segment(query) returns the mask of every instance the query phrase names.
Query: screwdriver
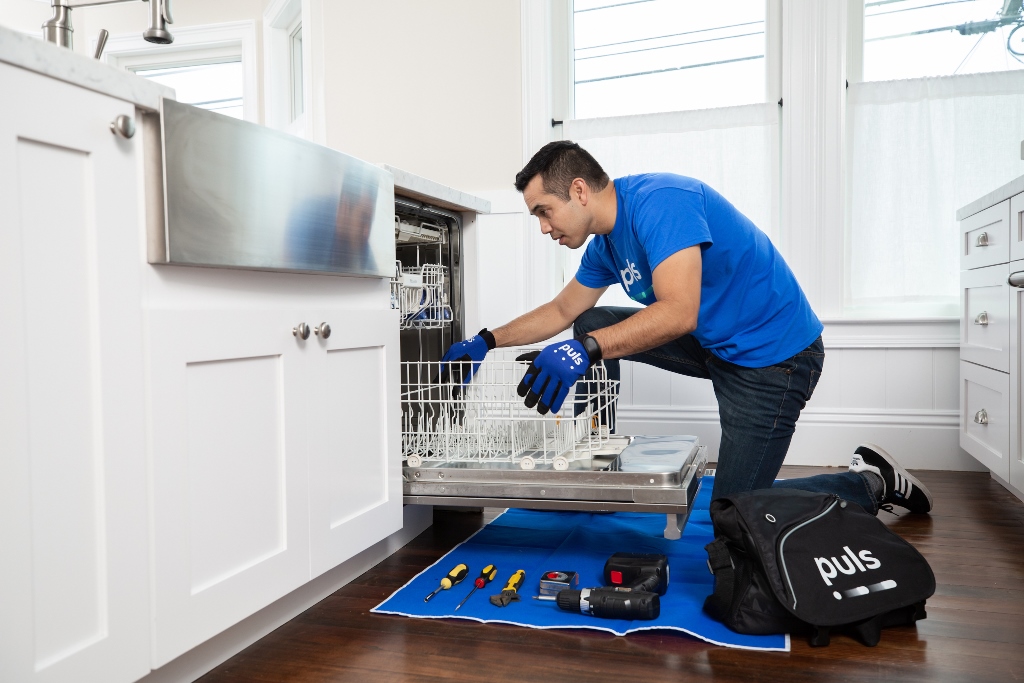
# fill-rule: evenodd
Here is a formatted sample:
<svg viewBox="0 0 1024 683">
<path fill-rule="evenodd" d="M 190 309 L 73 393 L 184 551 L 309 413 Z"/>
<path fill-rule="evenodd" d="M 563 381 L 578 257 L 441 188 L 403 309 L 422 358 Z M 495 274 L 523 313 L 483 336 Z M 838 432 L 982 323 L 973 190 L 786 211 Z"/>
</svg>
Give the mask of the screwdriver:
<svg viewBox="0 0 1024 683">
<path fill-rule="evenodd" d="M 488 564 L 482 571 L 480 576 L 475 580 L 473 589 L 470 592 L 455 609 L 457 611 L 472 595 L 477 589 L 482 588 L 488 583 L 494 579 L 498 571 L 496 567 L 492 564 Z"/>
<path fill-rule="evenodd" d="M 439 587 L 427 596 L 423 602 L 427 602 L 442 590 L 446 590 L 459 583 L 464 580 L 468 573 L 468 568 L 466 564 L 459 564 L 451 570 L 446 577 L 441 580 Z"/>
</svg>

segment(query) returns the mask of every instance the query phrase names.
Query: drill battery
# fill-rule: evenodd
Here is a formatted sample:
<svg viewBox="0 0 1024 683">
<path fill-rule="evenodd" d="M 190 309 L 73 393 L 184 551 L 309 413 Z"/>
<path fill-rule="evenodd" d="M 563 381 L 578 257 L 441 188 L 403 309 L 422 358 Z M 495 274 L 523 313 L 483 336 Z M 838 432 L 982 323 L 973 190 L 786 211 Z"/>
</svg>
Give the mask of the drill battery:
<svg viewBox="0 0 1024 683">
<path fill-rule="evenodd" d="M 542 574 L 539 585 L 539 591 L 540 595 L 554 596 L 561 590 L 574 588 L 579 585 L 579 577 L 577 572 L 571 571 L 547 571 Z"/>
</svg>

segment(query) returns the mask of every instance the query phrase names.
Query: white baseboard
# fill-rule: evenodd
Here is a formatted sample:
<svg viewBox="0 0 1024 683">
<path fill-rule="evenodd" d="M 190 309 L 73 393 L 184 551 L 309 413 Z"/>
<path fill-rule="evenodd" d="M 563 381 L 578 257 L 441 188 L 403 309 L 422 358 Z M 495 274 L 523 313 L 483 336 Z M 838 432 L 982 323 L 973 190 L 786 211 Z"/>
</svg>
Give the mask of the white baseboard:
<svg viewBox="0 0 1024 683">
<path fill-rule="evenodd" d="M 858 443 L 867 442 L 875 443 L 885 448 L 907 468 L 962 471 L 986 471 L 984 467 L 959 447 L 959 414 L 955 411 L 888 410 L 884 411 L 807 409 L 801 415 L 785 464 L 846 467 Z M 619 406 L 616 430 L 622 434 L 668 435 L 689 434 L 697 436 L 708 448 L 709 460 L 716 461 L 721 434 L 717 407 Z"/>
<path fill-rule="evenodd" d="M 433 506 L 407 505 L 403 509 L 403 528 L 345 562 L 330 570 L 237 624 L 140 679 L 138 683 L 173 683 L 194 681 L 239 652 L 332 594 L 391 555 L 432 525 Z"/>
<path fill-rule="evenodd" d="M 993 472 L 991 472 L 991 478 L 1020 500 L 1024 503 L 1024 492 L 1009 483 Z"/>
</svg>

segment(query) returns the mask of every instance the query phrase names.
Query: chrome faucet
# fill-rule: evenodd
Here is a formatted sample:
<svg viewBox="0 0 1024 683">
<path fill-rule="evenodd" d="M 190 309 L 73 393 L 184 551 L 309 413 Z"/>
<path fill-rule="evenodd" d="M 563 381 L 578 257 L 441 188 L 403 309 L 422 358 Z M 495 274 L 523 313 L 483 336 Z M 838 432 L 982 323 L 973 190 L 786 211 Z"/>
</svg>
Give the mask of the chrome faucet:
<svg viewBox="0 0 1024 683">
<path fill-rule="evenodd" d="M 44 40 L 69 48 L 73 47 L 73 29 L 70 11 L 75 8 L 111 4 L 137 0 L 50 0 L 54 15 L 42 25 Z M 143 32 L 143 38 L 150 43 L 168 44 L 173 42 L 173 36 L 167 29 L 167 24 L 173 23 L 170 6 L 171 0 L 140 0 L 151 4 L 151 26 Z M 107 34 L 105 29 L 101 32 L 95 56 L 98 60 L 101 57 Z"/>
</svg>

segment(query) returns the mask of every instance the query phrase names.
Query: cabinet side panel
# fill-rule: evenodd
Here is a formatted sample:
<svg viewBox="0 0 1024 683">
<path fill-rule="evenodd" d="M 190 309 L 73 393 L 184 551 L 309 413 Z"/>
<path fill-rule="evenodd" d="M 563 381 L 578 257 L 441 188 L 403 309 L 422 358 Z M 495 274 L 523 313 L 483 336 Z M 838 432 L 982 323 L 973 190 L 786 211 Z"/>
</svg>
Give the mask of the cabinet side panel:
<svg viewBox="0 0 1024 683">
<path fill-rule="evenodd" d="M 28 361 L 29 453 L 31 464 L 31 495 L 35 664 L 37 672 L 104 638 L 107 634 L 106 555 L 102 466 L 104 455 L 99 374 L 96 276 L 95 209 L 92 199 L 92 171 L 89 154 L 21 139 L 17 143 L 18 181 L 22 241 L 24 248 L 24 288 Z"/>
<path fill-rule="evenodd" d="M 333 416 L 328 442 L 322 445 L 311 444 L 312 448 L 325 447 L 328 451 L 329 478 L 334 495 L 331 500 L 330 523 L 332 529 L 387 501 L 387 447 L 384 430 L 387 423 L 384 399 L 384 347 L 366 347 L 328 351 L 326 365 L 328 394 L 332 403 L 329 414 Z"/>
<path fill-rule="evenodd" d="M 281 357 L 268 356 L 192 363 L 187 364 L 188 457 L 187 461 L 190 528 L 191 590 L 195 595 L 283 551 L 286 545 L 284 430 Z"/>
</svg>

